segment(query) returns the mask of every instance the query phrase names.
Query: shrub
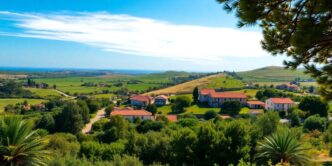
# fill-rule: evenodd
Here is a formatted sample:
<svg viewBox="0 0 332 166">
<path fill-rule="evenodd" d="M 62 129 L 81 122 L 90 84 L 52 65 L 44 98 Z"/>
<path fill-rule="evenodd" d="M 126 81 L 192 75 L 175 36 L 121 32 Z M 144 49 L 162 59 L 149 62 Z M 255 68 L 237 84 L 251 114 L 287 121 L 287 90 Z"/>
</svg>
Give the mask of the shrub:
<svg viewBox="0 0 332 166">
<path fill-rule="evenodd" d="M 234 116 L 234 115 L 238 115 L 241 109 L 241 103 L 238 101 L 227 101 L 223 103 L 222 102 L 221 108 L 221 112 L 222 114 L 226 114 Z"/>
<path fill-rule="evenodd" d="M 218 113 L 217 112 L 213 110 L 211 110 L 207 111 L 204 115 L 204 119 L 206 120 L 209 120 L 214 118 L 218 116 Z"/>
<path fill-rule="evenodd" d="M 315 130 L 324 131 L 326 126 L 326 119 L 321 117 L 318 115 L 311 115 L 313 116 L 309 116 L 304 122 L 304 126 L 302 127 L 306 130 L 310 130 L 309 131 Z"/>
</svg>

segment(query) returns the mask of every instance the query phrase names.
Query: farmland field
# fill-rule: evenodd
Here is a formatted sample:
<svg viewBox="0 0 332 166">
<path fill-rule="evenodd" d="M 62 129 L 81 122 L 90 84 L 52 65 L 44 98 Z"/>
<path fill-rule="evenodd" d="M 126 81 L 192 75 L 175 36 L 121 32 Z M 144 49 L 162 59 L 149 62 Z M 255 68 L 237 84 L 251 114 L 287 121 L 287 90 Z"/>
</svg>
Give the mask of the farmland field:
<svg viewBox="0 0 332 166">
<path fill-rule="evenodd" d="M 192 92 L 195 87 L 204 88 L 211 88 L 215 89 L 222 88 L 240 88 L 244 86 L 244 83 L 239 80 L 233 78 L 229 76 L 227 76 L 223 74 L 215 74 L 217 75 L 212 75 L 198 79 L 187 82 L 170 87 L 154 91 L 145 94 L 151 95 L 152 94 L 158 95 L 159 94 L 175 94 L 192 93 Z"/>
<path fill-rule="evenodd" d="M 0 99 L 0 112 L 3 112 L 4 111 L 4 107 L 10 104 L 16 105 L 14 104 L 25 102 L 23 101 L 27 100 L 29 104 L 38 104 L 44 102 L 48 101 L 47 100 L 37 99 L 25 99 L 21 98 L 13 99 L 5 98 L 7 99 Z"/>
<path fill-rule="evenodd" d="M 53 89 L 42 89 L 32 88 L 28 88 L 26 89 L 32 92 L 32 93 L 41 97 L 44 98 L 55 96 L 56 97 L 61 97 L 61 94 L 60 94 Z"/>
<path fill-rule="evenodd" d="M 56 88 L 59 90 L 69 94 L 85 94 L 96 93 L 94 92 L 100 93 L 105 90 L 111 91 L 115 91 L 124 88 L 130 91 L 145 91 L 152 88 L 157 88 L 161 86 L 166 83 L 172 83 L 172 79 L 182 77 L 197 76 L 201 75 L 198 73 L 176 72 L 165 72 L 163 73 L 152 74 L 138 75 L 109 75 L 90 77 L 76 77 L 54 78 L 39 78 L 34 80 L 39 83 L 46 83 L 50 86 L 56 85 Z M 96 84 L 92 86 L 82 86 L 82 84 L 88 84 L 86 83 L 92 84 Z M 99 86 L 99 84 L 106 85 L 108 86 Z"/>
<path fill-rule="evenodd" d="M 186 108 L 186 111 L 180 114 L 192 113 L 193 114 L 203 114 L 208 111 L 211 110 L 215 110 L 213 111 L 219 112 L 220 110 L 220 108 L 215 108 L 201 107 L 197 105 L 193 105 L 191 106 Z M 170 114 L 171 114 L 172 110 L 171 111 L 171 106 L 169 105 L 161 107 L 158 108 L 158 112 L 160 112 L 165 115 Z"/>
<path fill-rule="evenodd" d="M 287 70 L 281 67 L 271 66 L 270 67 L 266 67 L 249 71 L 242 72 L 238 72 L 237 75 L 243 78 L 244 81 L 249 82 L 287 82 L 292 81 L 296 78 L 299 78 L 303 80 L 310 80 L 314 81 L 310 76 L 305 74 L 302 70 Z"/>
</svg>

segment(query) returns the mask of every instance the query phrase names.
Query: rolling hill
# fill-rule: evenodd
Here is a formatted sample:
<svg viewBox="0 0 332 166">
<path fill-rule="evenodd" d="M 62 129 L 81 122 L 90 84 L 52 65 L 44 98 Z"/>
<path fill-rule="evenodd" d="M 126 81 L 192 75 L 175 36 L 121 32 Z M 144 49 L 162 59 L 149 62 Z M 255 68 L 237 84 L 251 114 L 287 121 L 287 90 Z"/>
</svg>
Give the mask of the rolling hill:
<svg viewBox="0 0 332 166">
<path fill-rule="evenodd" d="M 284 69 L 283 67 L 273 66 L 269 66 L 267 67 L 261 68 L 249 71 L 241 72 L 237 72 L 237 75 L 241 77 L 245 82 L 287 82 L 292 81 L 296 78 L 300 78 L 301 80 L 314 81 L 311 77 L 303 72 L 303 70 L 296 70 Z"/>
<path fill-rule="evenodd" d="M 239 88 L 244 86 L 244 83 L 241 81 L 233 78 L 224 74 L 214 74 L 216 75 L 212 75 L 204 77 L 187 82 L 173 86 L 166 88 L 149 92 L 144 95 L 150 95 L 155 94 L 153 95 L 166 94 L 177 94 L 192 93 L 192 92 L 195 87 L 204 88 Z"/>
</svg>

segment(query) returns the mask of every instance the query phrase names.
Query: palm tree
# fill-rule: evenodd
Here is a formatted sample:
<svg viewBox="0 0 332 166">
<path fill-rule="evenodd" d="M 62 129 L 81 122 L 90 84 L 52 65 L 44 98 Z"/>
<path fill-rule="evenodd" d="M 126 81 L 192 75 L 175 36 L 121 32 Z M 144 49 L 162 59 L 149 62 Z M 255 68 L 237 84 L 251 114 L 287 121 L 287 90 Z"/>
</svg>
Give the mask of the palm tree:
<svg viewBox="0 0 332 166">
<path fill-rule="evenodd" d="M 34 132 L 31 126 L 23 120 L 19 118 L 15 117 L 6 117 L 0 120 L 0 165 L 32 165 L 34 166 L 47 165 L 46 163 L 49 159 L 49 154 L 45 147 L 45 143 L 43 139 L 38 136 L 36 129 Z"/>
<path fill-rule="evenodd" d="M 284 163 L 288 163 L 298 165 L 303 165 L 307 164 L 310 160 L 307 154 L 306 153 L 306 148 L 302 147 L 301 143 L 288 131 L 290 130 L 282 130 L 284 131 L 279 131 L 275 133 L 270 136 L 266 137 L 263 141 L 258 143 L 259 145 L 257 151 L 257 158 L 260 159 L 265 159 L 272 160 L 272 162 L 284 164 Z"/>
</svg>

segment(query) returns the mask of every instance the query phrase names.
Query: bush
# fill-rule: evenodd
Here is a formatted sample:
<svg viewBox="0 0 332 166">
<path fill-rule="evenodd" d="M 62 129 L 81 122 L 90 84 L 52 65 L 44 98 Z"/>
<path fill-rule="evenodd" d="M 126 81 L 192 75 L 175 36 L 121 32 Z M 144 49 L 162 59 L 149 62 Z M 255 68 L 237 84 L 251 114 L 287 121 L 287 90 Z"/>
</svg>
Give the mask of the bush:
<svg viewBox="0 0 332 166">
<path fill-rule="evenodd" d="M 211 110 L 207 111 L 204 115 L 204 119 L 206 120 L 209 120 L 214 118 L 218 116 L 218 113 L 217 112 L 213 110 Z"/>
<path fill-rule="evenodd" d="M 175 100 L 171 107 L 172 111 L 176 113 L 180 113 L 185 111 L 185 108 L 190 106 L 192 102 L 192 99 L 190 97 L 186 96 L 177 96 Z"/>
<path fill-rule="evenodd" d="M 68 133 L 55 133 L 57 134 L 49 135 L 47 136 L 48 142 L 48 146 L 47 144 L 48 149 L 50 149 L 55 153 L 63 157 L 64 156 L 70 156 L 75 157 L 79 151 L 80 147 L 80 145 L 78 141 L 77 140 L 76 136 Z"/>
<path fill-rule="evenodd" d="M 312 96 L 307 96 L 302 99 L 298 107 L 302 110 L 308 113 L 307 116 L 318 114 L 323 117 L 326 117 L 328 113 L 329 107 L 327 103 L 323 101 L 318 97 Z"/>
<path fill-rule="evenodd" d="M 326 126 L 326 119 L 321 117 L 318 115 L 311 115 L 313 116 L 309 116 L 304 122 L 304 126 L 302 127 L 306 130 L 310 130 L 309 131 L 315 130 L 324 131 Z"/>
<path fill-rule="evenodd" d="M 221 111 L 219 111 L 223 114 L 227 114 L 232 116 L 237 115 L 238 115 L 241 109 L 241 103 L 238 101 L 224 101 L 226 102 L 222 103 L 221 107 Z"/>
<path fill-rule="evenodd" d="M 40 128 L 45 129 L 50 132 L 53 132 L 55 128 L 55 121 L 52 115 L 48 114 L 44 114 L 40 120 L 39 121 L 37 125 L 37 128 Z"/>
<path fill-rule="evenodd" d="M 115 142 L 110 144 L 104 144 L 96 142 L 82 142 L 80 152 L 81 156 L 84 156 L 91 160 L 111 160 L 117 155 L 122 155 L 123 151 L 124 153 L 125 148 L 124 144 L 119 142 Z"/>
<path fill-rule="evenodd" d="M 136 130 L 141 133 L 145 133 L 151 130 L 154 131 L 159 131 L 164 127 L 164 123 L 160 121 L 155 121 L 148 120 L 141 122 L 141 124 L 136 127 Z"/>
</svg>

